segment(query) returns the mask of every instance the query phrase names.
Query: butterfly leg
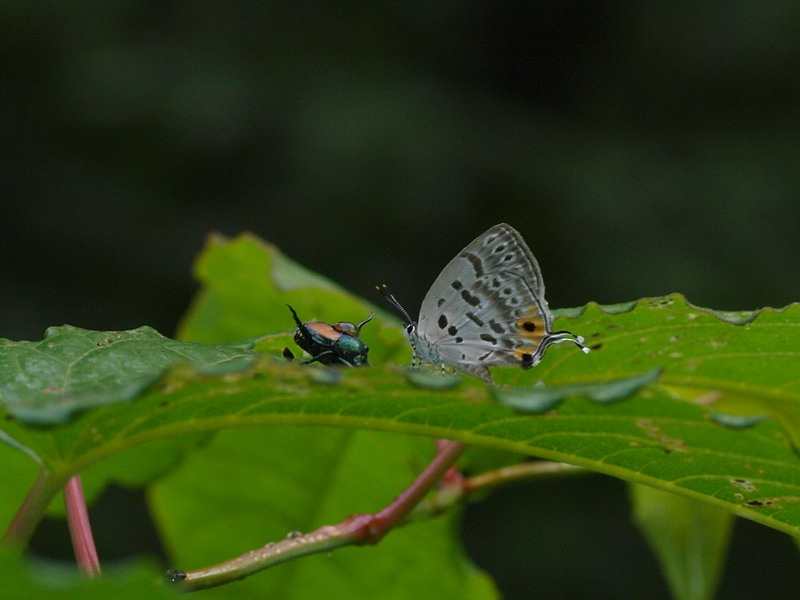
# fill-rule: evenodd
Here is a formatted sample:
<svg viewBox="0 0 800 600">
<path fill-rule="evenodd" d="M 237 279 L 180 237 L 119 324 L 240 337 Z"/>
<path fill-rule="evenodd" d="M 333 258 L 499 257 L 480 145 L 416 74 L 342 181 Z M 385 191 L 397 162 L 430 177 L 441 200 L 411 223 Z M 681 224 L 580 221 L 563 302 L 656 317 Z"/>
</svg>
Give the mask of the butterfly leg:
<svg viewBox="0 0 800 600">
<path fill-rule="evenodd" d="M 467 371 L 476 375 L 482 379 L 486 382 L 492 384 L 494 383 L 493 378 L 490 371 L 488 367 L 484 366 L 477 365 L 469 368 Z"/>
</svg>

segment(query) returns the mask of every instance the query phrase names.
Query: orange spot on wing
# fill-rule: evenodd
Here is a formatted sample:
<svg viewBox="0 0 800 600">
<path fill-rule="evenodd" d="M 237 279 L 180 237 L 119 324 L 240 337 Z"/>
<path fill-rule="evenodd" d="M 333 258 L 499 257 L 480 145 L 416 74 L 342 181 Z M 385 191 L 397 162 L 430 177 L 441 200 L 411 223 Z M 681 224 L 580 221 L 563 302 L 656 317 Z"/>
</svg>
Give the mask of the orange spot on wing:
<svg viewBox="0 0 800 600">
<path fill-rule="evenodd" d="M 516 322 L 517 330 L 524 339 L 538 344 L 547 334 L 544 320 L 535 306 L 531 306 L 528 313 L 519 318 Z"/>
<path fill-rule="evenodd" d="M 532 366 L 533 357 L 536 351 L 536 347 L 520 346 L 514 350 L 514 357 L 519 360 L 523 368 L 528 368 Z"/>
</svg>

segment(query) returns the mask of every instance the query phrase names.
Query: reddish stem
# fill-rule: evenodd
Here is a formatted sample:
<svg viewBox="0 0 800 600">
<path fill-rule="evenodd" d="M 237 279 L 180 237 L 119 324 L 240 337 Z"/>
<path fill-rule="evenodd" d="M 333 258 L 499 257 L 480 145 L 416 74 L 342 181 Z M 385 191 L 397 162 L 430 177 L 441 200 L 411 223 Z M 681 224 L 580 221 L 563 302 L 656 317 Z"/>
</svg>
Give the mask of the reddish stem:
<svg viewBox="0 0 800 600">
<path fill-rule="evenodd" d="M 440 442 L 436 456 L 408 487 L 393 501 L 378 513 L 355 515 L 349 518 L 342 528 L 342 534 L 360 539 L 362 543 L 376 544 L 393 528 L 402 521 L 454 464 L 466 448 L 466 444 L 448 440 Z"/>
<path fill-rule="evenodd" d="M 365 514 L 353 515 L 339 524 L 326 526 L 305 535 L 291 536 L 279 542 L 272 543 L 238 557 L 213 566 L 188 572 L 172 570 L 167 573 L 172 582 L 180 582 L 184 590 L 198 590 L 228 583 L 273 565 L 313 553 L 329 552 L 337 548 L 349 545 L 376 544 L 394 527 L 406 518 L 456 461 L 467 446 L 461 442 L 448 441 L 441 444 L 434 458 L 406 490 L 377 514 Z"/>
<path fill-rule="evenodd" d="M 91 578 L 99 576 L 101 571 L 100 565 L 93 538 L 80 476 L 75 474 L 68 482 L 64 489 L 64 494 L 68 520 L 72 542 L 77 562 L 82 572 L 87 576 Z"/>
</svg>

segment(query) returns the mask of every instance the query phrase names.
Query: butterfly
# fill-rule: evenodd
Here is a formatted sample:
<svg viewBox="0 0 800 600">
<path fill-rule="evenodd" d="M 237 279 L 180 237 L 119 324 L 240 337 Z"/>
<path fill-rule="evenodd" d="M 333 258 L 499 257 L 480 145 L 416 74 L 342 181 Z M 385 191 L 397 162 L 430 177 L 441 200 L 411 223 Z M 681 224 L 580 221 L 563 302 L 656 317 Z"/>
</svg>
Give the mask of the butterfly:
<svg viewBox="0 0 800 600">
<path fill-rule="evenodd" d="M 493 382 L 490 367 L 515 365 L 527 369 L 537 365 L 551 344 L 569 341 L 588 354 L 582 337 L 569 332 L 552 330 L 553 317 L 544 298 L 544 285 L 538 263 L 519 233 L 512 226 L 502 223 L 492 227 L 475 239 L 445 266 L 425 296 L 420 310 L 418 323 L 414 321 L 385 285 L 376 287 L 408 322 L 404 330 L 414 352 L 414 360 L 443 366 L 448 365 L 458 370 L 476 375 L 488 382 Z"/>
</svg>

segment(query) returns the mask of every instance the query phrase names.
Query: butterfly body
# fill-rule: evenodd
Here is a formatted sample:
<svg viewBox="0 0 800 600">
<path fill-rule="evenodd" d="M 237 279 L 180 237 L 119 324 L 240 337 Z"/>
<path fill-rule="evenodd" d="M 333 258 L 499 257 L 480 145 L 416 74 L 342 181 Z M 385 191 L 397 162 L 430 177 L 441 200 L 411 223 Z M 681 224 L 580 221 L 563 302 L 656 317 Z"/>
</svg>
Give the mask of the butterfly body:
<svg viewBox="0 0 800 600">
<path fill-rule="evenodd" d="M 492 381 L 489 367 L 515 365 L 525 368 L 533 367 L 539 362 L 550 344 L 569 340 L 584 349 L 581 338 L 566 332 L 552 332 L 553 318 L 544 297 L 544 286 L 538 263 L 518 232 L 508 224 L 498 224 L 480 235 L 446 265 L 424 298 L 417 323 L 410 322 L 405 331 L 414 351 L 415 359 L 442 366 L 447 365 Z M 384 294 L 398 308 L 403 309 L 384 288 Z"/>
</svg>

